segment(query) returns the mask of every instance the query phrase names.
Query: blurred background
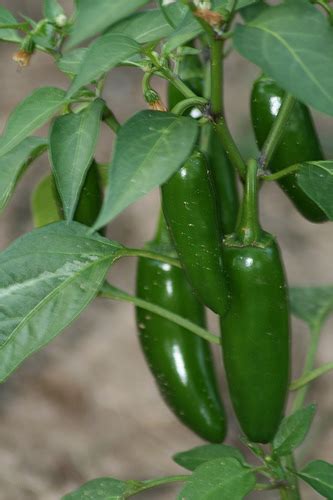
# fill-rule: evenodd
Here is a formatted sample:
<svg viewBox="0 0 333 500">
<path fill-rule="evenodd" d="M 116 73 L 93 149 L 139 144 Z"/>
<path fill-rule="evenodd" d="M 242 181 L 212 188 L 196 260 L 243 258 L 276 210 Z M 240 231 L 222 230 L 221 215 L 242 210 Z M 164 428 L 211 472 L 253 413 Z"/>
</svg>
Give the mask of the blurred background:
<svg viewBox="0 0 333 500">
<path fill-rule="evenodd" d="M 57 500 L 65 493 L 91 478 L 110 475 L 122 479 L 144 479 L 183 472 L 170 458 L 175 453 L 203 443 L 178 422 L 161 400 L 138 346 L 132 305 L 97 299 L 76 322 L 46 348 L 28 360 L 0 389 L 0 500 Z M 280 190 L 270 183 L 263 189 L 261 207 L 263 226 L 279 238 L 290 284 L 299 285 L 332 284 L 333 224 L 312 225 L 300 217 Z M 19 71 L 12 58 L 15 46 L 5 43 L 0 43 L 1 69 L 0 118 L 2 128 L 12 108 L 36 87 L 50 85 L 66 88 L 69 82 L 56 68 L 49 56 L 36 54 L 27 68 Z M 226 61 L 226 109 L 231 128 L 246 156 L 256 151 L 249 120 L 249 95 L 252 82 L 258 74 L 257 68 L 234 54 Z M 318 403 L 317 415 L 309 438 L 299 452 L 298 459 L 301 463 L 316 458 L 333 461 L 333 376 L 329 374 L 313 383 L 307 400 Z M 46 154 L 30 167 L 20 182 L 10 205 L 1 216 L 0 245 L 2 249 L 20 235 L 31 230 L 30 198 L 34 185 L 50 169 Z M 128 209 L 110 225 L 108 236 L 128 246 L 140 246 L 152 236 L 158 208 L 158 192 L 154 192 Z M 146 107 L 140 92 L 142 74 L 137 69 L 118 68 L 112 71 L 106 83 L 104 97 L 121 122 L 137 111 Z M 306 325 L 293 319 L 293 377 L 299 377 L 309 337 Z M 112 281 L 127 290 L 134 291 L 135 259 L 126 259 L 117 264 L 111 274 Z M 5 0 L 0 3 L 17 16 L 21 13 L 38 19 L 41 14 L 41 0 Z M 323 115 L 314 114 L 328 159 L 333 156 L 332 119 Z M 332 360 L 333 346 L 332 321 L 328 321 L 322 335 L 317 361 L 318 365 Z M 113 134 L 103 125 L 97 156 L 99 162 L 108 162 L 112 151 Z M 225 397 L 230 423 L 227 443 L 239 446 L 239 429 L 235 423 L 229 400 Z M 168 500 L 175 498 L 176 488 L 169 487 L 143 494 L 136 498 Z M 225 388 L 224 376 L 219 362 L 220 354 L 217 349 L 216 359 L 223 392 Z M 313 491 L 304 486 L 304 500 L 318 498 Z M 165 96 L 165 82 L 155 80 L 155 88 Z M 275 499 L 276 494 L 257 494 L 250 498 Z M 211 316 L 211 328 L 217 329 L 216 317 Z M 67 0 L 62 3 L 71 10 L 72 3 Z"/>
</svg>

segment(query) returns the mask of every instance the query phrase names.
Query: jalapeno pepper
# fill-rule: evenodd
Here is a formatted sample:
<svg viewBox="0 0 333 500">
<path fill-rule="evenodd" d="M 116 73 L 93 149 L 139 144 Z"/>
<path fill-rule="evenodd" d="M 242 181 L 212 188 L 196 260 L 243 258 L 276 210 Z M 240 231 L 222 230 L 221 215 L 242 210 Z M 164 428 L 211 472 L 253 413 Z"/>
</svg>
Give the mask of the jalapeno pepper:
<svg viewBox="0 0 333 500">
<path fill-rule="evenodd" d="M 217 200 L 217 206 L 223 234 L 230 234 L 235 230 L 238 212 L 239 210 L 239 200 L 235 170 L 230 163 L 225 153 L 224 149 L 218 136 L 212 128 L 210 131 L 208 149 L 208 158 L 213 178 Z"/>
<path fill-rule="evenodd" d="M 34 220 L 35 227 L 40 227 L 44 225 L 64 219 L 61 202 L 52 173 L 43 179 L 37 187 L 32 198 L 32 209 Z M 101 208 L 102 202 L 102 193 L 97 165 L 93 162 L 88 172 L 82 188 L 78 204 L 74 216 L 74 220 L 83 224 L 90 226 L 94 223 Z"/>
<path fill-rule="evenodd" d="M 191 90 L 199 96 L 202 96 L 203 92 L 203 69 L 201 61 L 197 54 L 185 55 L 179 63 L 178 72 L 179 77 L 182 79 Z M 168 85 L 167 93 L 168 105 L 170 110 L 177 104 L 184 99 L 183 94 L 175 87 L 171 84 Z"/>
<path fill-rule="evenodd" d="M 290 345 L 288 300 L 286 280 L 278 246 L 273 236 L 263 231 L 258 222 L 256 194 L 257 188 L 256 163 L 252 162 L 249 166 L 243 203 L 241 209 L 241 215 L 235 234 L 228 236 L 224 242 L 224 257 L 231 297 L 230 309 L 221 320 L 222 350 L 231 399 L 242 430 L 250 441 L 264 443 L 270 442 L 274 436 L 283 415 L 289 380 L 289 369 Z"/>
<path fill-rule="evenodd" d="M 212 356 L 208 342 L 196 336 L 172 322 L 159 316 L 137 308 L 136 313 L 140 341 L 145 357 L 163 398 L 178 418 L 193 431 L 206 440 L 213 442 L 222 442 L 226 432 L 226 423 L 223 405 L 219 396 L 213 365 Z M 204 307 L 196 298 L 185 277 L 183 270 L 155 260 L 139 258 L 137 281 L 137 296 L 180 315 L 204 327 L 205 323 L 205 314 Z M 162 221 L 155 239 L 147 246 L 151 249 L 165 253 L 172 252 L 168 239 L 167 230 Z"/>
<path fill-rule="evenodd" d="M 163 211 L 178 255 L 190 283 L 200 299 L 211 309 L 218 314 L 223 315 L 228 307 L 228 296 L 222 260 L 222 238 L 219 227 L 215 193 L 205 156 L 200 151 L 195 151 L 192 155 L 184 164 L 161 188 Z"/>
<path fill-rule="evenodd" d="M 270 162 L 269 167 L 272 172 L 277 172 L 291 165 L 308 161 L 324 160 L 320 144 L 309 109 L 300 102 L 296 102 L 284 131 L 283 137 Z M 262 147 L 278 113 L 285 93 L 272 79 L 266 76 L 261 76 L 254 84 L 251 97 L 251 107 L 252 121 L 258 146 Z M 307 195 L 298 184 L 296 175 L 292 174 L 278 180 L 279 184 L 301 214 L 311 222 L 322 222 L 327 221 L 327 216 Z"/>
</svg>

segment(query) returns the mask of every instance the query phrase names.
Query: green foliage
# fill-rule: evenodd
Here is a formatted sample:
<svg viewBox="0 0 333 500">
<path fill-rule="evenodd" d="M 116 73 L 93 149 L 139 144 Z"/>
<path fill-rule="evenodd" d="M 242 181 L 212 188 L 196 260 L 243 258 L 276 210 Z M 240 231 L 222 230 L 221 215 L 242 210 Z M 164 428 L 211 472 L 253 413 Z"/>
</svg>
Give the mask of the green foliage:
<svg viewBox="0 0 333 500">
<path fill-rule="evenodd" d="M 0 25 L 16 25 L 17 21 L 13 15 L 7 9 L 0 5 Z M 4 28 L 6 29 L 0 29 L 0 40 L 2 40 L 12 42 L 20 42 L 21 38 L 16 31 L 17 30 L 12 29 L 8 29 Z"/>
<path fill-rule="evenodd" d="M 301 165 L 300 170 L 297 174 L 298 182 L 300 186 L 304 191 L 326 214 L 330 220 L 333 220 L 333 198 L 331 195 L 333 188 L 333 161 L 318 161 L 316 162 L 309 162 Z"/>
<path fill-rule="evenodd" d="M 65 54 L 60 58 L 56 62 L 58 69 L 63 72 L 71 76 L 75 76 L 78 72 L 88 49 L 86 48 L 79 48 L 71 51 Z"/>
<path fill-rule="evenodd" d="M 237 459 L 230 458 L 218 458 L 204 463 L 197 467 L 178 496 L 178 500 L 222 500 L 241 500 L 254 489 L 256 482 L 255 476 L 251 469 L 244 467 Z"/>
<path fill-rule="evenodd" d="M 0 185 L 0 212 L 6 207 L 20 177 L 30 163 L 47 149 L 47 143 L 46 139 L 37 137 L 29 137 L 24 140 L 13 149 L 11 151 L 0 157 L 0 176 L 1 180 Z"/>
<path fill-rule="evenodd" d="M 129 37 L 118 33 L 110 33 L 100 37 L 93 42 L 85 53 L 75 78 L 66 96 L 70 97 L 83 86 L 99 78 L 105 73 L 117 65 L 124 60 L 127 59 L 140 51 L 140 45 Z"/>
<path fill-rule="evenodd" d="M 157 41 L 167 36 L 172 32 L 172 28 L 165 18 L 160 9 L 152 9 L 142 12 L 136 13 L 112 26 L 108 31 L 108 33 L 119 33 L 128 36 L 137 42 L 142 44 Z"/>
<path fill-rule="evenodd" d="M 292 287 L 290 290 L 290 300 L 292 313 L 297 317 L 305 322 L 309 325 L 311 330 L 316 329 L 320 329 L 327 317 L 333 310 L 333 286 L 321 286 L 319 287 Z"/>
<path fill-rule="evenodd" d="M 199 466 L 206 462 L 216 459 L 233 458 L 239 461 L 242 465 L 247 466 L 244 457 L 238 449 L 224 444 L 210 444 L 208 445 L 204 445 L 193 448 L 187 451 L 181 452 L 173 456 L 173 460 L 179 465 L 191 471 L 193 471 Z"/>
<path fill-rule="evenodd" d="M 289 454 L 297 447 L 301 445 L 309 431 L 316 411 L 316 406 L 312 404 L 297 411 L 291 415 L 284 418 L 282 421 L 273 441 L 273 449 L 274 455 L 282 457 Z"/>
<path fill-rule="evenodd" d="M 3 133 L 0 139 L 0 157 L 9 152 L 27 137 L 44 124 L 54 115 L 65 102 L 65 92 L 59 88 L 49 87 L 43 87 L 36 90 L 26 98 L 13 110 L 8 119 Z"/>
<path fill-rule="evenodd" d="M 61 500 L 122 500 L 128 497 L 124 495 L 128 492 L 128 487 L 127 483 L 113 478 L 100 478 L 92 480 L 88 482 L 82 486 L 77 490 L 64 496 Z"/>
<path fill-rule="evenodd" d="M 324 497 L 328 499 L 333 498 L 333 464 L 320 460 L 315 460 L 306 465 L 297 475 L 307 483 L 316 491 Z"/>
<path fill-rule="evenodd" d="M 128 120 L 121 128 L 118 134 L 113 157 L 109 173 L 109 180 L 104 203 L 101 213 L 95 225 L 95 229 L 101 227 L 110 221 L 133 202 L 139 199 L 150 191 L 164 182 L 178 169 L 190 154 L 195 142 L 198 131 L 197 123 L 193 119 L 186 117 L 178 117 L 169 113 L 145 110 L 138 113 Z"/>
<path fill-rule="evenodd" d="M 76 0 L 77 11 L 76 15 L 76 19 L 67 48 L 72 47 L 97 34 L 129 15 L 147 3 L 148 3 L 148 0 L 131 0 L 130 2 L 122 0 L 94 0 L 93 2 L 90 0 Z"/>
<path fill-rule="evenodd" d="M 325 113 L 333 115 L 333 89 L 331 84 L 333 75 L 333 61 L 331 55 L 333 51 L 333 31 L 325 16 L 306 0 L 288 0 L 275 7 L 267 7 L 263 13 L 244 26 L 240 25 L 236 26 L 234 38 L 234 46 L 242 55 L 260 67 L 282 87 L 303 102 Z"/>
<path fill-rule="evenodd" d="M 34 227 L 38 228 L 59 221 L 63 219 L 61 212 L 60 205 L 57 199 L 56 188 L 53 176 L 51 175 L 46 175 L 38 184 L 34 190 L 31 201 L 31 205 Z"/>
<path fill-rule="evenodd" d="M 64 214 L 66 219 L 72 220 L 74 215 L 83 183 L 94 155 L 100 129 L 101 118 L 104 107 L 104 102 L 101 98 L 94 101 L 77 114 L 71 113 L 62 116 L 55 119 L 50 130 L 50 160 L 58 190 L 63 203 Z"/>
<path fill-rule="evenodd" d="M 57 0 L 44 0 L 43 12 L 45 17 L 51 20 L 55 20 L 58 16 L 65 15 L 64 10 Z"/>
<path fill-rule="evenodd" d="M 94 298 L 104 280 L 109 267 L 121 252 L 121 246 L 96 235 L 88 235 L 86 227 L 79 224 L 59 222 L 33 231 L 15 241 L 9 248 L 0 254 L 1 283 L 0 288 L 1 304 L 7 315 L 2 314 L 0 318 L 0 381 L 5 380 L 8 376 L 25 358 L 41 348 L 73 321 Z"/>
</svg>

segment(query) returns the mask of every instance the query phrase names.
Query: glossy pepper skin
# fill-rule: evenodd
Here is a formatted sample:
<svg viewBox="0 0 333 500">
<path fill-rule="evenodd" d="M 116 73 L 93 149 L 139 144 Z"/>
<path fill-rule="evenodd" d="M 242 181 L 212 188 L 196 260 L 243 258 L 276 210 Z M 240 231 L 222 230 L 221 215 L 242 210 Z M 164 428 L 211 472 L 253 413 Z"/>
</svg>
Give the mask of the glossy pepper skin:
<svg viewBox="0 0 333 500">
<path fill-rule="evenodd" d="M 193 92 L 200 96 L 204 95 L 203 94 L 203 67 L 200 59 L 197 54 L 187 55 L 183 58 L 179 64 L 178 72 L 179 76 Z M 183 94 L 171 84 L 169 84 L 167 90 L 167 95 L 168 105 L 170 110 L 177 104 L 184 99 Z"/>
<path fill-rule="evenodd" d="M 192 334 L 185 329 L 159 316 L 137 308 L 136 313 L 140 344 L 151 371 L 154 376 L 160 392 L 167 404 L 178 418 L 188 427 L 205 440 L 216 443 L 222 442 L 226 432 L 226 423 L 223 405 L 220 399 L 216 382 L 211 351 L 208 342 Z M 188 319 L 204 327 L 205 323 L 205 316 L 204 307 L 196 298 L 185 277 L 184 272 L 180 269 L 158 261 L 141 258 L 139 261 L 137 277 L 137 295 L 141 298 L 163 307 Z M 149 248 L 165 252 L 165 246 L 161 249 L 161 241 L 160 236 L 150 244 Z"/>
<path fill-rule="evenodd" d="M 229 234 L 234 232 L 236 225 L 237 217 L 239 209 L 239 198 L 236 179 L 236 174 L 235 170 L 230 163 L 225 153 L 224 149 L 218 136 L 215 131 L 211 128 L 209 136 L 208 151 L 208 159 L 214 182 L 216 194 L 218 210 L 223 234 Z"/>
<path fill-rule="evenodd" d="M 245 195 L 240 222 L 234 235 L 227 236 L 224 243 L 224 256 L 231 296 L 231 306 L 225 317 L 220 319 L 224 363 L 233 406 L 241 427 L 248 439 L 253 442 L 268 443 L 273 439 L 283 415 L 289 382 L 290 341 L 288 295 L 285 275 L 279 249 L 274 237 L 261 230 L 249 213 Z"/>
<path fill-rule="evenodd" d="M 273 173 L 281 170 L 291 165 L 307 161 L 314 161 L 323 160 L 323 155 L 320 144 L 309 109 L 300 102 L 296 102 L 286 127 L 281 142 L 269 164 L 269 168 Z M 270 78 L 262 75 L 254 84 L 251 97 L 251 109 L 252 121 L 258 147 L 262 147 L 280 108 L 285 92 Z M 327 216 L 303 191 L 298 184 L 296 174 L 292 174 L 278 180 L 279 184 L 301 214 L 310 221 L 317 223 L 327 221 Z"/>
<path fill-rule="evenodd" d="M 53 222 L 59 221 L 64 219 L 60 197 L 57 190 L 52 173 L 43 179 L 37 187 L 32 197 L 32 209 L 35 227 L 40 227 Z M 102 202 L 102 191 L 100 185 L 99 173 L 96 164 L 93 162 L 86 176 L 74 217 L 74 220 L 88 226 L 93 225 L 101 208 Z"/>
<path fill-rule="evenodd" d="M 200 151 L 195 151 L 179 170 L 161 187 L 163 212 L 176 250 L 189 282 L 203 303 L 216 313 L 220 315 L 224 315 L 228 306 L 228 295 L 222 260 L 222 239 L 218 222 L 218 217 L 215 194 L 211 176 L 205 156 Z"/>
<path fill-rule="evenodd" d="M 101 208 L 103 200 L 102 192 L 100 183 L 100 179 L 96 163 L 93 162 L 89 169 L 82 188 L 78 204 L 74 216 L 74 220 L 88 226 L 92 226 L 96 220 Z M 103 229 L 100 232 L 102 233 Z"/>
</svg>

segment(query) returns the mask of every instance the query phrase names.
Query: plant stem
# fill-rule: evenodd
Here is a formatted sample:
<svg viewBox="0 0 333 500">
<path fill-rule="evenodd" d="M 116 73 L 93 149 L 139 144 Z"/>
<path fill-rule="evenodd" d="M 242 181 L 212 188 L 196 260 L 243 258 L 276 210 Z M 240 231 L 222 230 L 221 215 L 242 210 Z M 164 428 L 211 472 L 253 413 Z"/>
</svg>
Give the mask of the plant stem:
<svg viewBox="0 0 333 500">
<path fill-rule="evenodd" d="M 301 377 L 302 378 L 310 374 L 313 369 L 314 364 L 319 342 L 320 337 L 321 325 L 319 324 L 311 327 L 311 336 L 310 345 L 307 354 L 304 366 L 303 373 Z M 302 408 L 308 389 L 308 385 L 303 385 L 297 393 L 294 400 L 292 407 L 292 413 Z"/>
<path fill-rule="evenodd" d="M 259 240 L 262 230 L 259 222 L 258 209 L 258 179 L 257 175 L 258 165 L 255 160 L 250 160 L 248 164 L 245 188 L 244 189 L 244 193 L 239 220 L 236 227 L 235 232 L 237 239 L 245 245 L 249 245 Z"/>
<path fill-rule="evenodd" d="M 176 104 L 172 110 L 171 111 L 172 113 L 177 115 L 181 115 L 188 109 L 197 106 L 201 107 L 207 104 L 207 100 L 204 98 L 198 97 L 194 97 L 196 98 L 190 98 L 183 100 Z"/>
<path fill-rule="evenodd" d="M 286 497 L 282 497 L 290 500 L 300 500 L 301 498 L 299 489 L 298 478 L 296 475 L 288 472 L 287 475 L 290 486 L 285 492 Z M 289 470 L 296 470 L 296 465 L 293 453 L 291 453 L 291 454 L 285 457 L 282 462 L 285 467 Z"/>
<path fill-rule="evenodd" d="M 261 175 L 260 178 L 261 179 L 265 181 L 275 181 L 288 175 L 292 174 L 300 170 L 301 165 L 299 164 L 295 164 L 281 170 L 280 171 L 273 174 L 267 175 Z"/>
<path fill-rule="evenodd" d="M 333 362 L 329 362 L 301 377 L 293 381 L 290 386 L 290 390 L 293 391 L 297 390 L 308 384 L 312 381 L 325 374 L 332 370 L 333 370 Z"/>
<path fill-rule="evenodd" d="M 121 257 L 133 256 L 136 257 L 142 257 L 163 262 L 172 266 L 176 267 L 181 268 L 181 265 L 178 259 L 149 250 L 145 249 L 140 249 L 124 248 L 121 253 Z"/>
<path fill-rule="evenodd" d="M 220 116 L 215 122 L 215 129 L 220 138 L 226 154 L 228 158 L 233 166 L 238 172 L 241 178 L 245 178 L 246 172 L 246 165 L 238 148 L 233 138 L 227 125 L 224 117 Z"/>
<path fill-rule="evenodd" d="M 210 38 L 214 38 L 215 34 L 215 33 L 214 29 L 210 26 L 210 24 L 203 19 L 201 17 L 197 16 L 197 7 L 190 1 L 192 0 L 182 0 L 182 3 L 186 5 L 192 13 L 193 15 L 201 26 L 208 36 Z"/>
<path fill-rule="evenodd" d="M 223 108 L 223 98 L 222 94 L 223 80 L 223 50 L 224 44 L 223 40 L 218 38 L 214 38 L 213 40 L 210 40 L 211 62 L 211 109 L 213 116 L 218 116 L 222 114 Z"/>
<path fill-rule="evenodd" d="M 325 0 L 311 0 L 311 3 L 319 5 L 325 10 L 328 15 L 330 23 L 333 24 L 333 10 L 328 4 Z"/>
<path fill-rule="evenodd" d="M 277 147 L 279 143 L 284 132 L 285 126 L 296 101 L 294 97 L 289 94 L 286 94 L 281 107 L 261 151 L 259 159 L 259 163 L 262 170 L 265 170 Z"/>
<path fill-rule="evenodd" d="M 211 332 L 172 312 L 154 304 L 127 293 L 105 282 L 100 292 L 100 296 L 103 297 L 131 303 L 138 307 L 160 316 L 168 320 L 173 322 L 204 339 L 212 343 L 220 344 L 220 338 Z"/>
<path fill-rule="evenodd" d="M 151 488 L 157 487 L 161 485 L 168 484 L 176 482 L 183 482 L 188 480 L 190 476 L 191 475 L 180 475 L 176 476 L 177 475 L 173 476 L 158 478 L 152 480 L 142 481 L 142 488 L 139 490 L 140 492 Z"/>
<path fill-rule="evenodd" d="M 118 133 L 121 127 L 120 123 L 115 116 L 111 109 L 106 106 L 104 108 L 103 121 L 112 129 L 114 133 Z"/>
<path fill-rule="evenodd" d="M 163 5 L 163 0 L 157 0 L 157 3 L 163 15 L 168 23 L 169 23 L 171 27 L 175 29 L 176 27 L 164 6 Z"/>
<path fill-rule="evenodd" d="M 156 54 L 151 51 L 147 51 L 146 54 L 149 57 L 159 74 L 170 82 L 187 98 L 191 98 L 198 97 L 184 82 L 167 67 L 162 65 L 159 60 Z"/>
</svg>

